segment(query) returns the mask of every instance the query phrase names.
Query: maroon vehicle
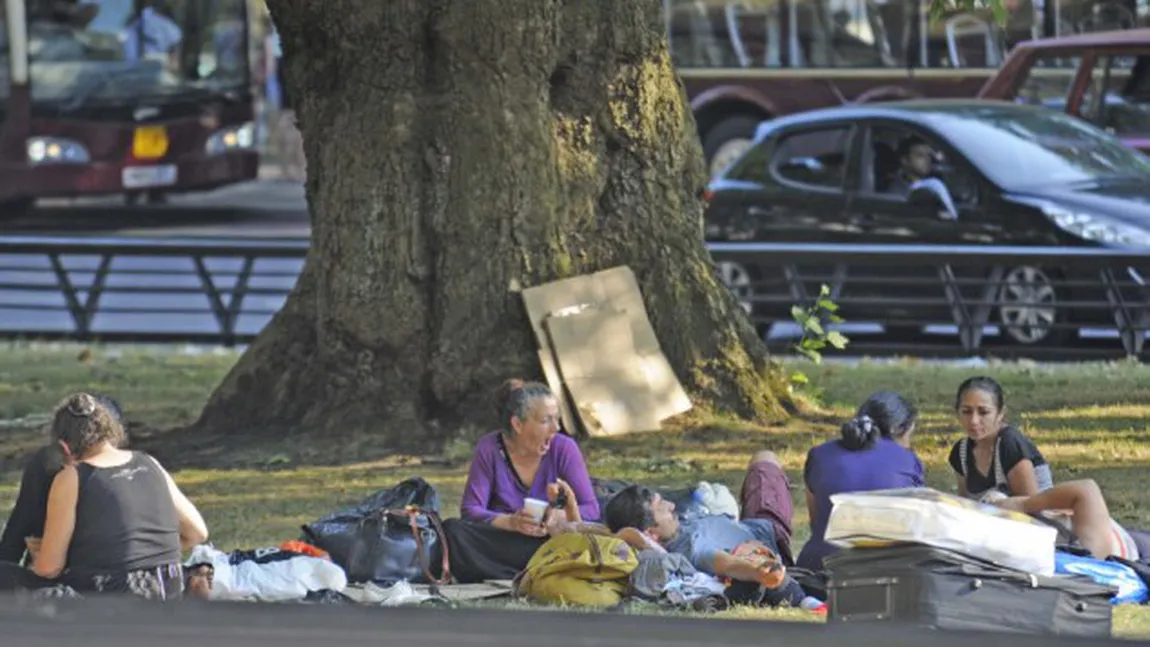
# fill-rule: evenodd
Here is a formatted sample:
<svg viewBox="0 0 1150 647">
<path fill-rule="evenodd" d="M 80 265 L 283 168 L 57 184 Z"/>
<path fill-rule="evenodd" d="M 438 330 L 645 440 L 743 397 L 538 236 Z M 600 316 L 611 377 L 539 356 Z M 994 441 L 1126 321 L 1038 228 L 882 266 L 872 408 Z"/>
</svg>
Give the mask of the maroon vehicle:
<svg viewBox="0 0 1150 647">
<path fill-rule="evenodd" d="M 947 13 L 931 19 L 928 0 L 795 0 L 727 2 L 722 0 L 663 0 L 672 58 L 686 89 L 712 174 L 717 174 L 748 147 L 757 123 L 772 118 L 829 106 L 911 98 L 974 98 L 996 71 L 1016 44 L 1044 37 L 1135 28 L 1149 8 L 1132 0 L 1006 0 L 1009 20 L 999 25 L 989 13 Z"/>
<path fill-rule="evenodd" d="M 991 78 L 978 94 L 980 98 L 1007 100 L 1045 106 L 1079 117 L 1100 127 L 1123 140 L 1128 146 L 1150 153 L 1150 29 L 1141 28 L 1037 40 L 1023 43 L 1015 47 L 998 74 Z"/>
<path fill-rule="evenodd" d="M 254 179 L 259 171 L 248 47 L 248 8 L 245 0 L 8 0 L 0 17 L 0 167 L 0 216 L 14 216 L 28 209 L 37 198 L 124 194 L 130 203 L 143 198 L 159 202 L 166 193 L 205 190 Z"/>
</svg>

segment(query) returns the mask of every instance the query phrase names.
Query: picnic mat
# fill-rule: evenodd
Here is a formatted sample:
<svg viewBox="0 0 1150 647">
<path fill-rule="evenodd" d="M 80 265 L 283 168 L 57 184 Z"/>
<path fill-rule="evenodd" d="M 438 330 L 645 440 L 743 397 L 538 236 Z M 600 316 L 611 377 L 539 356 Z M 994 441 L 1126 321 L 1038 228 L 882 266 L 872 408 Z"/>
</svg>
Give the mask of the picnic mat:
<svg viewBox="0 0 1150 647">
<path fill-rule="evenodd" d="M 369 605 L 396 606 L 421 603 L 427 600 L 438 597 L 453 602 L 461 602 L 510 596 L 512 592 L 512 580 L 490 580 L 483 583 L 442 585 L 438 587 L 439 597 L 432 594 L 430 585 L 399 582 L 390 587 L 382 587 L 373 583 L 362 583 L 350 584 L 341 592 L 358 603 Z"/>
</svg>

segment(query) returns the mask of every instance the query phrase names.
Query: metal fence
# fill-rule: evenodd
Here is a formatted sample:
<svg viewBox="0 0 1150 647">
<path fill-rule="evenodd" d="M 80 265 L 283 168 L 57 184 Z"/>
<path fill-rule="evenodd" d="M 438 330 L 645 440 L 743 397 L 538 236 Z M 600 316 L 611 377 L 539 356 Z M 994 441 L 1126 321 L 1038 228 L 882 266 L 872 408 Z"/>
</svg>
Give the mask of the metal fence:
<svg viewBox="0 0 1150 647">
<path fill-rule="evenodd" d="M 825 284 L 829 289 L 829 299 L 839 307 L 838 314 L 849 322 L 867 322 L 882 326 L 885 334 L 874 336 L 883 349 L 915 350 L 930 346 L 929 331 L 950 332 L 949 346 L 963 354 L 995 353 L 1063 356 L 1100 347 L 1079 338 L 1079 332 L 1118 338 L 1101 343 L 1100 350 L 1109 355 L 1141 356 L 1150 322 L 1150 291 L 1144 278 L 1150 275 L 1150 254 L 1097 248 L 888 245 L 849 245 L 714 243 L 709 246 L 724 278 L 761 329 L 792 320 L 791 307 L 811 303 Z M 865 336 L 854 336 L 852 346 L 866 348 Z"/>
<path fill-rule="evenodd" d="M 280 307 L 295 283 L 309 246 L 307 239 L 192 239 L 0 237 L 0 336 L 58 339 L 125 341 L 186 341 L 232 345 L 252 340 Z"/>
<path fill-rule="evenodd" d="M 1111 356 L 1142 355 L 1150 318 L 1150 292 L 1143 277 L 1150 275 L 1150 255 L 1102 249 L 967 246 L 841 245 L 714 243 L 709 247 L 723 277 L 777 350 L 793 343 L 787 336 L 792 306 L 810 304 L 824 284 L 850 327 L 880 331 L 851 334 L 850 353 L 1005 354 L 1068 357 L 1091 351 Z M 115 341 L 183 341 L 233 345 L 252 340 L 280 307 L 297 279 L 309 246 L 307 239 L 191 239 L 0 237 L 0 337 Z M 1088 343 L 1077 338 L 1079 330 L 1097 331 L 1112 338 Z"/>
</svg>

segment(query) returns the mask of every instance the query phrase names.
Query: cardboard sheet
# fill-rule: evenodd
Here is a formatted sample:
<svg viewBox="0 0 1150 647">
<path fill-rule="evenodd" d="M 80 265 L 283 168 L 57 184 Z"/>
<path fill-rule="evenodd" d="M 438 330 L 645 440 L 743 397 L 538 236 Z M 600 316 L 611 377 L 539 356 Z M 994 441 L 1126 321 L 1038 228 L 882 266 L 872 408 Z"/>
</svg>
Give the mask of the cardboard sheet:
<svg viewBox="0 0 1150 647">
<path fill-rule="evenodd" d="M 633 431 L 659 429 L 661 421 L 690 409 L 691 403 L 662 352 L 647 315 L 635 276 L 628 267 L 616 267 L 597 273 L 558 281 L 524 290 L 523 298 L 540 351 L 540 360 L 549 384 L 556 393 L 563 393 L 563 416 L 577 417 L 583 431 L 592 436 L 621 434 Z"/>
</svg>

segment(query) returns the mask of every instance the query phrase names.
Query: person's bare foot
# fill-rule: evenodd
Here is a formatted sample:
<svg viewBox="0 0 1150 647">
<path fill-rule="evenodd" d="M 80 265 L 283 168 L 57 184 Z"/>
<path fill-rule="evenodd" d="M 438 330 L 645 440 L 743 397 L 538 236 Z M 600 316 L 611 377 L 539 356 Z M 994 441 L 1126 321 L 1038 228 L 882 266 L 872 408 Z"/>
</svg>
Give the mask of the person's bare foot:
<svg viewBox="0 0 1150 647">
<path fill-rule="evenodd" d="M 185 591 L 187 596 L 206 600 L 210 599 L 214 576 L 214 568 L 206 564 L 202 564 L 188 569 Z"/>
</svg>

